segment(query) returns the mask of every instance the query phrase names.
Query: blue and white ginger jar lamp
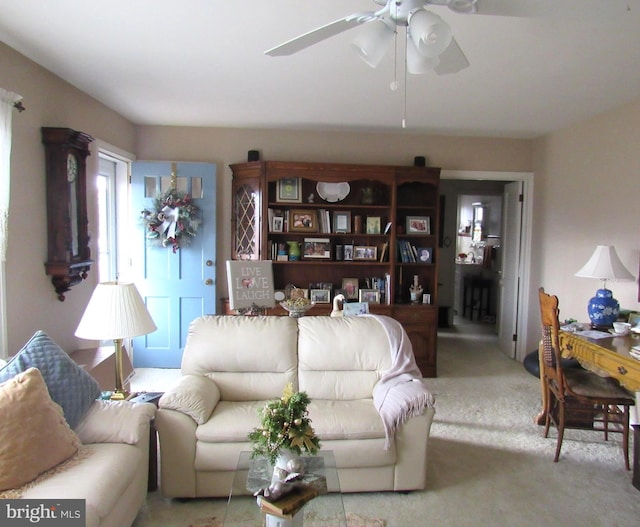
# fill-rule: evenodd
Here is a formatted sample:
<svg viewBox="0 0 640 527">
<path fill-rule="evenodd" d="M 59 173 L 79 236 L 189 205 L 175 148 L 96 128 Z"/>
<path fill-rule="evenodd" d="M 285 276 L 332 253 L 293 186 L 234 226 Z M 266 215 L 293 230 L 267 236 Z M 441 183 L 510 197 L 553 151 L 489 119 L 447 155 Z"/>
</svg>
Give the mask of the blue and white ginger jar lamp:
<svg viewBox="0 0 640 527">
<path fill-rule="evenodd" d="M 597 290 L 595 296 L 590 299 L 586 308 L 593 327 L 608 328 L 616 321 L 619 315 L 619 303 L 613 296 L 612 291 L 606 288 L 606 280 L 623 281 L 633 280 L 634 276 L 626 269 L 620 260 L 613 246 L 597 246 L 589 261 L 574 275 L 579 277 L 596 278 L 603 280 L 603 287 Z"/>
</svg>

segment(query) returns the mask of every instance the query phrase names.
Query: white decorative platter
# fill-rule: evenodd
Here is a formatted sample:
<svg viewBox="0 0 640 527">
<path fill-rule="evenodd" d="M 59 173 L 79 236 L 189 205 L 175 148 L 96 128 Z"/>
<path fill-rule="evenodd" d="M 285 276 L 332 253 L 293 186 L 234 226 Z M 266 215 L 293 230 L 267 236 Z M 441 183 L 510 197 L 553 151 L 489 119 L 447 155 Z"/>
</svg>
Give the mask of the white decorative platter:
<svg viewBox="0 0 640 527">
<path fill-rule="evenodd" d="M 324 200 L 330 202 L 337 202 L 342 200 L 350 193 L 350 185 L 346 182 L 338 183 L 318 182 L 316 188 L 318 195 Z"/>
</svg>

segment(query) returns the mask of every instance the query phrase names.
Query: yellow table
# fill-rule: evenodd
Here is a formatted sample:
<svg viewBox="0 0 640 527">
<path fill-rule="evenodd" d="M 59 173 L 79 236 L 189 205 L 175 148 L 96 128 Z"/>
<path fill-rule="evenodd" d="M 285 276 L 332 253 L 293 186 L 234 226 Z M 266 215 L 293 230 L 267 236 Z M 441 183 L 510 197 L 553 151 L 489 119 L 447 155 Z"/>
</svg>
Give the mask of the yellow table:
<svg viewBox="0 0 640 527">
<path fill-rule="evenodd" d="M 629 352 L 632 346 L 640 345 L 640 336 L 634 333 L 620 337 L 612 335 L 606 338 L 597 339 L 581 336 L 571 332 L 559 331 L 559 341 L 563 357 L 574 358 L 578 360 L 583 367 L 603 376 L 613 377 L 619 381 L 621 385 L 632 391 L 640 391 L 640 361 L 632 357 Z"/>
</svg>

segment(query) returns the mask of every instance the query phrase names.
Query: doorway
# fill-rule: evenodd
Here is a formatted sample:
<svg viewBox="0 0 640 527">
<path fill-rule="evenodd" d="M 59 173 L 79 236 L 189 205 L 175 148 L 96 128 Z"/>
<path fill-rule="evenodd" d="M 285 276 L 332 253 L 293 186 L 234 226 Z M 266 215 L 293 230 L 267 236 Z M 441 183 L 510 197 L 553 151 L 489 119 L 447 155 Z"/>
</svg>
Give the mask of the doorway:
<svg viewBox="0 0 640 527">
<path fill-rule="evenodd" d="M 527 329 L 529 285 L 529 270 L 533 184 L 533 174 L 514 172 L 443 171 L 441 175 L 441 193 L 444 209 L 442 220 L 438 275 L 439 289 L 438 297 L 441 308 L 449 311 L 446 317 L 441 314 L 440 321 L 452 325 L 456 323 L 465 325 L 464 331 L 486 336 L 488 325 L 490 334 L 495 335 L 497 345 L 510 357 L 522 361 L 527 352 Z M 463 267 L 455 264 L 458 253 L 464 252 L 467 257 L 469 251 L 458 251 L 457 242 L 460 229 L 465 230 L 467 217 L 462 216 L 466 223 L 461 226 L 458 205 L 458 197 L 464 195 L 478 198 L 469 203 L 469 217 L 470 221 L 469 245 L 473 236 L 473 203 L 482 203 L 486 196 L 504 196 L 510 182 L 517 182 L 522 194 L 522 218 L 511 222 L 517 227 L 518 243 L 512 243 L 504 251 L 509 251 L 508 260 L 518 262 L 513 270 L 516 280 L 507 282 L 500 276 L 493 277 L 496 283 L 492 290 L 490 316 L 477 320 L 478 312 L 474 313 L 474 320 L 470 320 L 468 310 L 465 319 L 461 302 L 464 288 L 464 273 L 458 272 L 459 283 L 456 288 L 456 268 Z M 494 268 L 501 269 L 501 260 L 504 256 L 499 249 L 489 254 L 494 260 Z M 484 261 L 486 243 L 473 248 L 476 265 L 481 248 Z M 506 286 L 511 288 L 508 294 L 513 294 L 513 303 L 504 302 Z M 493 225 L 489 228 L 502 234 L 507 226 L 497 227 Z M 497 338 L 497 333 L 510 335 L 509 342 L 502 338 Z M 491 245 L 496 245 L 497 240 L 493 240 Z M 483 269 L 484 274 L 492 271 Z M 509 309 L 502 309 L 504 303 Z"/>
</svg>

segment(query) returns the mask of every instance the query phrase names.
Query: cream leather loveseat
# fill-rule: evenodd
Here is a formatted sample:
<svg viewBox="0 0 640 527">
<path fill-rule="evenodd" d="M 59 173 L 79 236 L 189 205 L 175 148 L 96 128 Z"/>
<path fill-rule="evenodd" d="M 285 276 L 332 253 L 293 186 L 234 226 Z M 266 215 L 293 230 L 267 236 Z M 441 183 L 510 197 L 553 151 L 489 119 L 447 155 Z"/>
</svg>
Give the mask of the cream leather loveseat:
<svg viewBox="0 0 640 527">
<path fill-rule="evenodd" d="M 433 397 L 424 385 L 403 329 L 396 321 L 387 317 L 276 317 L 204 316 L 191 323 L 183 355 L 180 380 L 160 400 L 156 417 L 161 453 L 161 490 L 166 497 L 228 497 L 239 452 L 252 449 L 246 435 L 259 424 L 258 412 L 268 400 L 279 398 L 286 383 L 311 396 L 309 411 L 313 426 L 322 443 L 322 449 L 334 451 L 342 492 L 379 491 L 405 491 L 425 488 L 428 438 L 434 413 Z M 387 416 L 385 428 L 381 415 Z"/>
</svg>

